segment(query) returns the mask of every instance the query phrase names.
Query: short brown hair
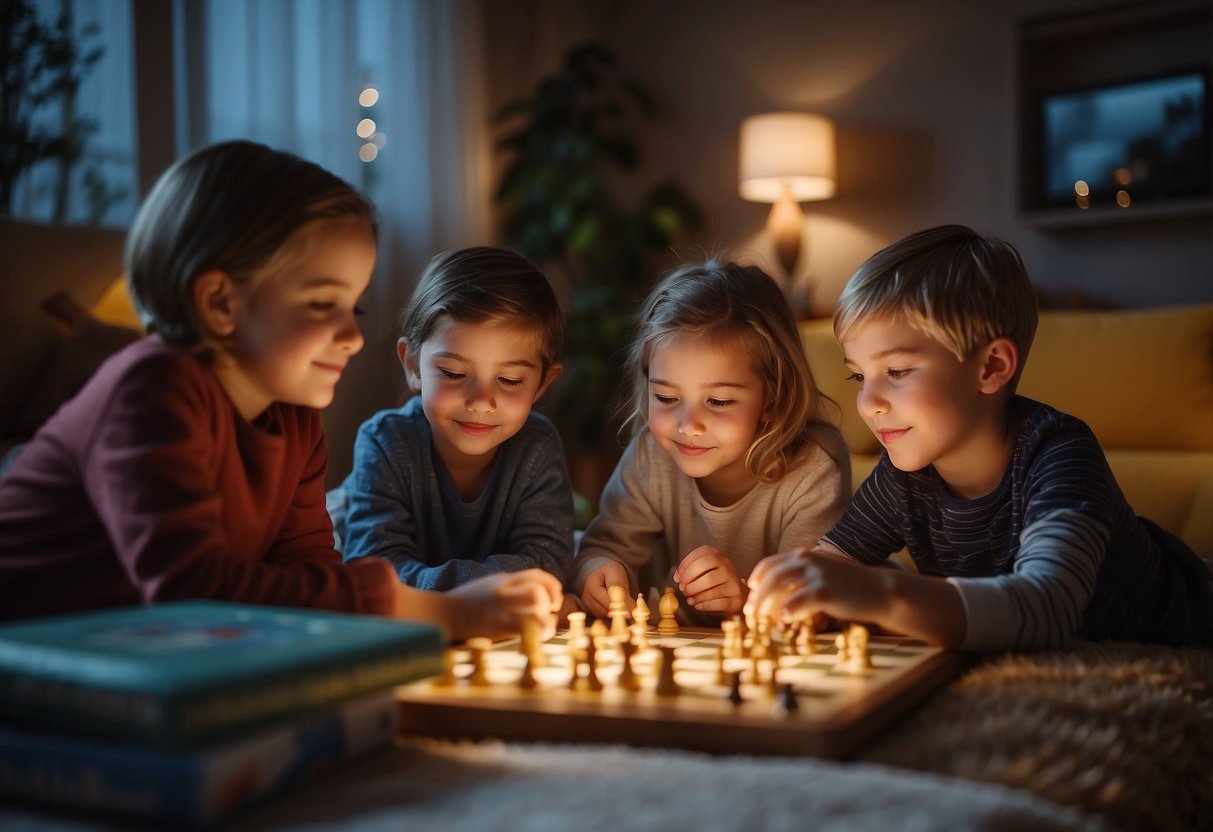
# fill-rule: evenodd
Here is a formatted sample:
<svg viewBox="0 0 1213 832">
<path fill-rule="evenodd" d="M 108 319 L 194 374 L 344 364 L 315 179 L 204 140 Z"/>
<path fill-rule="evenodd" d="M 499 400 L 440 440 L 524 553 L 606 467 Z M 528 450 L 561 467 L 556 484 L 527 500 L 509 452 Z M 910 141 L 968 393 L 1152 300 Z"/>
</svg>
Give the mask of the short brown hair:
<svg viewBox="0 0 1213 832">
<path fill-rule="evenodd" d="M 269 263 L 286 255 L 290 246 L 307 241 L 321 225 L 357 224 L 376 234 L 373 205 L 354 188 L 318 165 L 287 152 L 249 141 L 231 141 L 208 146 L 176 162 L 159 178 L 139 210 L 126 241 L 125 266 L 130 294 L 146 330 L 158 332 L 167 342 L 185 346 L 201 343 L 202 334 L 189 287 L 196 277 L 212 269 L 224 270 L 237 285 L 252 282 Z"/>
<path fill-rule="evenodd" d="M 457 322 L 474 324 L 494 320 L 505 320 L 536 328 L 539 335 L 544 374 L 558 360 L 564 337 L 564 318 L 555 295 L 547 279 L 533 264 L 512 250 L 494 247 L 472 247 L 443 253 L 434 257 L 423 272 L 408 304 L 401 314 L 400 334 L 412 351 L 417 351 L 431 335 L 444 315 Z"/>
</svg>

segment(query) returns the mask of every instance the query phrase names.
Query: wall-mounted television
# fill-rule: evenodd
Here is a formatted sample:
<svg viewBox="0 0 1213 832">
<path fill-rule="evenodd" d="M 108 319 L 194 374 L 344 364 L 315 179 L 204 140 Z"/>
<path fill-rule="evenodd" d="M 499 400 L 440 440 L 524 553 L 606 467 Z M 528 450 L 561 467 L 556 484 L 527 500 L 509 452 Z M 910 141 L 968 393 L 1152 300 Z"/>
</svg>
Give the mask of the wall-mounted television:
<svg viewBox="0 0 1213 832">
<path fill-rule="evenodd" d="M 1075 206 L 1082 208 L 1150 203 L 1213 196 L 1213 146 L 1211 140 L 1209 70 L 1201 69 L 1088 88 L 1049 93 L 1040 98 L 1040 142 L 1041 180 L 1038 186 L 1038 203 L 1043 207 Z"/>
</svg>

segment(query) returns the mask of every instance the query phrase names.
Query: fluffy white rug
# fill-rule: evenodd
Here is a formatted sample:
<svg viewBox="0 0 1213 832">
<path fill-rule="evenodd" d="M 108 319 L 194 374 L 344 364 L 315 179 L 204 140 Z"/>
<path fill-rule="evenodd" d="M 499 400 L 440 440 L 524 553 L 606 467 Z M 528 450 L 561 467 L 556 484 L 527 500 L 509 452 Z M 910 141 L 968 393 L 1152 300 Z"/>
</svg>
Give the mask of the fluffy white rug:
<svg viewBox="0 0 1213 832">
<path fill-rule="evenodd" d="M 686 752 L 605 747 L 537 745 L 413 740 L 327 778 L 321 786 L 295 793 L 237 821 L 232 830 L 366 830 L 399 829 L 411 832 L 454 832 L 458 830 L 525 830 L 529 832 L 609 832 L 703 830 L 928 830 L 949 829 L 1044 832 L 1104 829 L 1095 821 L 1019 790 L 868 764 L 839 764 L 812 759 L 716 757 Z"/>
</svg>

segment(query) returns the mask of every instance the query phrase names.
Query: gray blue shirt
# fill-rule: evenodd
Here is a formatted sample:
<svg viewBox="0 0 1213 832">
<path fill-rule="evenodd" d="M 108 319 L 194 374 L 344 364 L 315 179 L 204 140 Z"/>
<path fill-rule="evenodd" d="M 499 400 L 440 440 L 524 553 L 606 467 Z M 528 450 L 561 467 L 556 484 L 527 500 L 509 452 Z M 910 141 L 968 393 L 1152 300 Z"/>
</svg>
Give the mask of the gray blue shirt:
<svg viewBox="0 0 1213 832">
<path fill-rule="evenodd" d="M 532 412 L 519 432 L 498 447 L 485 488 L 475 500 L 464 501 L 434 448 L 431 429 L 417 396 L 398 409 L 381 411 L 365 422 L 358 431 L 352 470 L 339 491 L 330 494 L 329 507 L 345 561 L 375 555 L 391 562 L 404 583 L 423 589 L 446 590 L 486 574 L 540 567 L 563 581 L 567 576 L 573 549 L 573 506 L 572 493 L 560 438 L 549 419 Z"/>
<path fill-rule="evenodd" d="M 952 496 L 932 466 L 916 472 L 901 472 L 883 454 L 871 476 L 860 487 L 845 515 L 823 538 L 856 560 L 878 564 L 905 545 L 920 573 L 947 578 L 958 589 L 968 617 L 963 649 L 984 650 L 1057 648 L 1073 637 L 1213 646 L 1213 610 L 1208 571 L 1198 557 L 1176 537 L 1134 513 L 1117 484 L 1096 437 L 1084 422 L 1029 399 L 1015 396 L 1010 407 L 1017 438 L 1011 462 L 1000 484 L 990 494 L 972 501 Z"/>
</svg>

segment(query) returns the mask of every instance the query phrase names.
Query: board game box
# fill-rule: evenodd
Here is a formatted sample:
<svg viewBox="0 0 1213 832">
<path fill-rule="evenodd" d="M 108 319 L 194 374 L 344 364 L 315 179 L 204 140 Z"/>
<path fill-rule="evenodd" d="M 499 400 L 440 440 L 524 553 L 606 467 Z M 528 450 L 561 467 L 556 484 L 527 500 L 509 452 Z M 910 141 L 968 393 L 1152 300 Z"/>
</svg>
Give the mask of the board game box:
<svg viewBox="0 0 1213 832">
<path fill-rule="evenodd" d="M 368 616 L 210 601 L 184 601 L 33 619 L 0 625 L 0 720 L 23 727 L 56 730 L 161 748 L 186 748 L 330 706 L 367 693 L 430 676 L 442 669 L 445 636 L 438 626 Z"/>
<path fill-rule="evenodd" d="M 872 636 L 869 641 L 870 667 L 857 670 L 840 661 L 836 633 L 815 635 L 813 654 L 779 656 L 775 684 L 770 677 L 771 661 L 742 657 L 720 658 L 724 637 L 720 630 L 683 628 L 675 635 L 649 634 L 650 649 L 638 651 L 631 659 L 639 690 L 630 690 L 621 685 L 622 650 L 609 645 L 599 650 L 595 683 L 589 682 L 582 662 L 575 682 L 567 629 L 542 645 L 543 658 L 531 672 L 533 688 L 520 685 L 527 659 L 517 639 L 493 644 L 480 662 L 480 679 L 474 679 L 473 650 L 466 646 L 449 649 L 447 675 L 397 688 L 400 730 L 407 735 L 573 742 L 597 742 L 674 747 L 718 753 L 782 754 L 845 758 L 961 669 L 960 655 L 902 637 Z M 671 648 L 677 693 L 658 693 L 656 665 L 662 661 L 662 646 Z"/>
<path fill-rule="evenodd" d="M 350 700 L 333 708 L 232 739 L 183 752 L 168 752 L 47 732 L 35 732 L 0 726 L 0 799 L 46 805 L 78 813 L 103 813 L 155 823 L 160 828 L 201 828 L 256 805 L 289 788 L 310 781 L 367 752 L 390 744 L 395 736 L 395 702 L 391 688 Z"/>
</svg>

